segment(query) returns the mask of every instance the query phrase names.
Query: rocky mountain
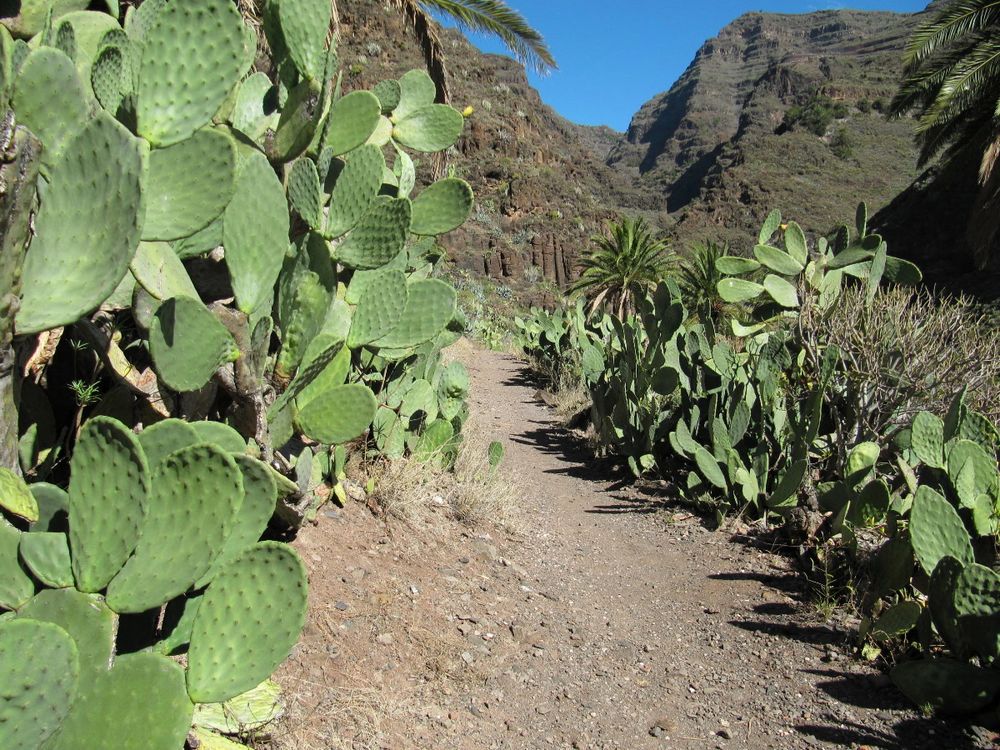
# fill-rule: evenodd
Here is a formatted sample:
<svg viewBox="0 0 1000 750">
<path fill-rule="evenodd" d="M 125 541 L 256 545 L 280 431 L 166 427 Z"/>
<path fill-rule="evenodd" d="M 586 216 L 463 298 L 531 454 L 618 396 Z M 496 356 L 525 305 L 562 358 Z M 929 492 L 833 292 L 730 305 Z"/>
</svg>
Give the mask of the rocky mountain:
<svg viewBox="0 0 1000 750">
<path fill-rule="evenodd" d="M 909 212 L 926 210 L 930 175 L 919 176 L 910 118 L 887 122 L 882 111 L 896 91 L 905 41 L 925 15 L 843 10 L 796 15 L 752 13 L 741 16 L 704 44 L 682 76 L 666 91 L 654 97 L 636 112 L 626 133 L 572 124 L 546 105 L 529 84 L 522 67 L 507 57 L 480 53 L 457 31 L 444 31 L 453 105 L 474 107 L 463 138 L 449 158 L 450 166 L 473 184 L 478 200 L 472 221 L 446 240 L 454 267 L 491 277 L 527 296 L 550 300 L 573 278 L 578 257 L 607 218 L 627 213 L 643 215 L 670 235 L 678 249 L 709 238 L 745 249 L 767 211 L 776 208 L 814 232 L 825 232 L 852 216 L 857 201 L 866 200 L 872 212 L 893 204 L 882 213 L 890 239 L 913 244 Z M 339 49 L 347 89 L 370 86 L 424 64 L 421 52 L 403 18 L 379 0 L 340 0 L 341 41 Z M 893 243 L 893 251 L 918 256 Z"/>
<path fill-rule="evenodd" d="M 651 99 L 635 115 L 624 138 L 611 151 L 608 163 L 632 176 L 651 195 L 664 202 L 672 234 L 683 242 L 709 238 L 741 244 L 771 208 L 776 208 L 811 229 L 824 232 L 851 215 L 856 202 L 865 199 L 873 210 L 885 205 L 918 176 L 909 119 L 887 122 L 881 112 L 897 90 L 904 44 L 922 15 L 847 11 L 825 11 L 799 15 L 752 13 L 740 17 L 703 45 L 686 71 L 668 91 Z"/>
</svg>

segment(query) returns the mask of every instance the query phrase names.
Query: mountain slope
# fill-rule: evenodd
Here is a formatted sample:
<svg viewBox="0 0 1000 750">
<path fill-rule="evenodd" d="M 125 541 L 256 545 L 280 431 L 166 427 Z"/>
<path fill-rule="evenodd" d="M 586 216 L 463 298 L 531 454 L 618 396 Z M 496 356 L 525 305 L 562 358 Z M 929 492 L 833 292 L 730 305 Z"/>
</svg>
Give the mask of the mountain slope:
<svg viewBox="0 0 1000 750">
<path fill-rule="evenodd" d="M 857 201 L 866 200 L 874 210 L 888 202 L 918 176 L 909 120 L 887 122 L 879 111 L 891 98 L 898 83 L 904 44 L 922 15 L 848 11 L 824 11 L 800 15 L 751 13 L 740 17 L 703 45 L 687 70 L 670 90 L 648 101 L 634 117 L 626 135 L 610 152 L 609 164 L 632 175 L 649 193 L 659 196 L 670 215 L 671 233 L 683 242 L 708 237 L 740 242 L 773 207 L 816 231 L 826 231 L 851 214 Z M 789 124 L 794 108 L 819 117 Z"/>
</svg>

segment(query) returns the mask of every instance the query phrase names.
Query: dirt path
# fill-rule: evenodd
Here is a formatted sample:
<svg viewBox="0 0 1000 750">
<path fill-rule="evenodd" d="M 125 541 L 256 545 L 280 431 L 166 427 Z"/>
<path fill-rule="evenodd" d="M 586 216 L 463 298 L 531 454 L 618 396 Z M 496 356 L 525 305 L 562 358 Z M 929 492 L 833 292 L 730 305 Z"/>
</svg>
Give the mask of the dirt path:
<svg viewBox="0 0 1000 750">
<path fill-rule="evenodd" d="M 297 702 L 290 714 L 295 733 L 286 747 L 485 748 L 785 748 L 870 747 L 903 749 L 992 747 L 984 740 L 920 717 L 906 706 L 888 681 L 842 652 L 848 630 L 843 622 L 823 622 L 801 588 L 801 580 L 787 559 L 725 533 L 707 531 L 697 518 L 648 505 L 603 479 L 609 470 L 586 456 L 571 436 L 559 428 L 513 357 L 472 349 L 463 356 L 473 380 L 472 410 L 491 433 L 505 437 L 505 469 L 523 488 L 527 530 L 514 540 L 447 527 L 430 540 L 389 527 L 389 537 L 353 512 L 336 513 L 302 535 L 299 544 L 313 566 L 313 612 L 305 640 L 282 678 Z"/>
</svg>

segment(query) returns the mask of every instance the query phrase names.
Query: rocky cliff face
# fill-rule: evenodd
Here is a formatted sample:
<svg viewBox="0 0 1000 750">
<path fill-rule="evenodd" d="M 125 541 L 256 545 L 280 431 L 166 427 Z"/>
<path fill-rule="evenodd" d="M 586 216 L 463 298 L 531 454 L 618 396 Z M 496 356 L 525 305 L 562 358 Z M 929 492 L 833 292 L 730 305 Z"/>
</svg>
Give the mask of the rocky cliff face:
<svg viewBox="0 0 1000 750">
<path fill-rule="evenodd" d="M 650 100 L 634 117 L 624 138 L 610 151 L 609 164 L 630 174 L 648 193 L 659 196 L 669 214 L 670 232 L 683 242 L 707 237 L 741 244 L 768 211 L 776 207 L 813 230 L 825 231 L 851 215 L 855 203 L 865 199 L 874 210 L 888 202 L 917 177 L 910 120 L 887 122 L 880 111 L 896 91 L 904 42 L 919 21 L 919 15 L 847 11 L 826 11 L 801 15 L 748 13 L 731 23 L 700 49 L 691 65 L 669 91 Z M 790 109 L 809 110 L 824 108 L 833 113 L 828 122 L 789 124 Z"/>
</svg>

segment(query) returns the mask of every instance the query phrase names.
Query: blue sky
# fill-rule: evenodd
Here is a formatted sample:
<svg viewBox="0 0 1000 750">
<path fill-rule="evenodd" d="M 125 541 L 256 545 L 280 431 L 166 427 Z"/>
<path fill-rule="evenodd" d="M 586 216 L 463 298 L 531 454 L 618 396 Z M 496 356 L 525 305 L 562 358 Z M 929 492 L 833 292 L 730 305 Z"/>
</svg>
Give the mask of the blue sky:
<svg viewBox="0 0 1000 750">
<path fill-rule="evenodd" d="M 594 125 L 605 124 L 624 131 L 632 114 L 655 94 L 667 90 L 689 64 L 700 45 L 743 12 L 758 11 L 801 13 L 833 8 L 913 12 L 923 9 L 930 0 L 858 0 L 852 3 L 779 0 L 569 0 L 508 0 L 508 4 L 525 16 L 531 25 L 543 34 L 559 65 L 559 69 L 543 79 L 530 73 L 532 84 L 539 89 L 544 100 L 567 118 L 578 123 Z M 472 40 L 486 51 L 505 52 L 500 43 L 477 37 Z"/>
</svg>

